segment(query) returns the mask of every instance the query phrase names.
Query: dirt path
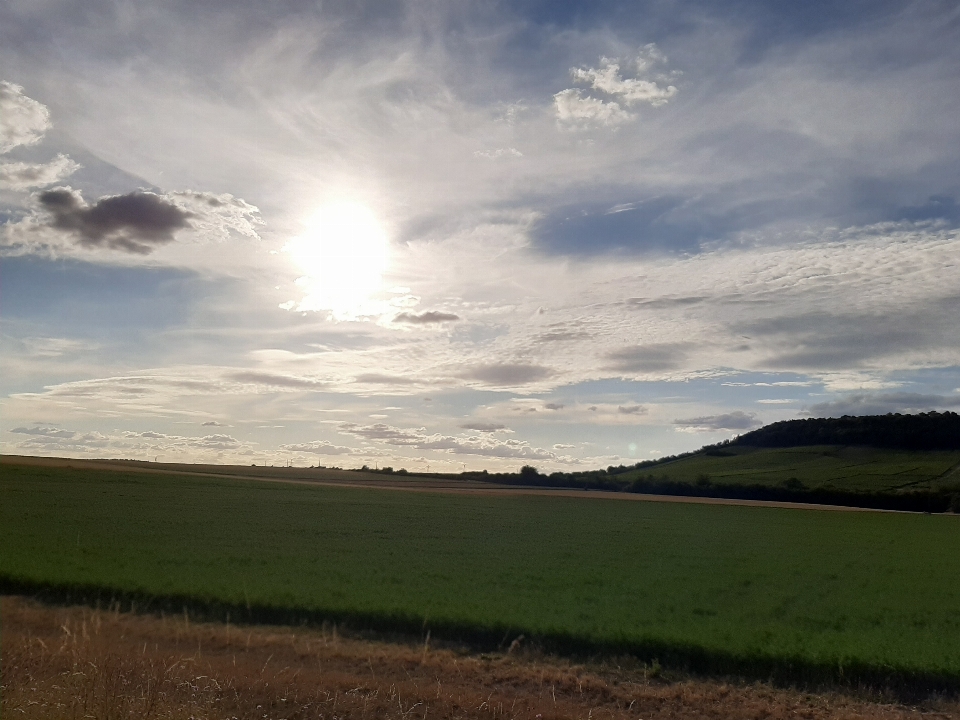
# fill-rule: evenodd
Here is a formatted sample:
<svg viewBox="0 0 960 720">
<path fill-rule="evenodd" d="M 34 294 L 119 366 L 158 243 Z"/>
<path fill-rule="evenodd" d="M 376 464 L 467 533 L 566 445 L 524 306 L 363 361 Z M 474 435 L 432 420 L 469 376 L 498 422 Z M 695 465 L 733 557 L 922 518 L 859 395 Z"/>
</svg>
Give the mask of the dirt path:
<svg viewBox="0 0 960 720">
<path fill-rule="evenodd" d="M 17 465 L 58 468 L 70 468 L 167 474 L 343 488 L 363 488 L 412 492 L 442 493 L 483 496 L 540 496 L 642 502 L 655 502 L 817 510 L 843 512 L 902 513 L 907 511 L 852 507 L 807 503 L 666 495 L 505 485 L 472 480 L 437 479 L 417 476 L 392 476 L 352 471 L 302 468 L 264 468 L 254 469 L 242 466 L 188 465 L 116 460 L 97 460 L 0 455 L 0 465 Z"/>
<path fill-rule="evenodd" d="M 919 707 L 868 701 L 834 693 L 814 694 L 756 684 L 749 685 L 685 678 L 663 679 L 655 670 L 629 660 L 584 666 L 528 652 L 520 641 L 511 651 L 492 655 L 476 655 L 429 645 L 429 637 L 417 644 L 393 644 L 339 637 L 336 629 L 276 628 L 194 623 L 182 616 L 160 618 L 89 609 L 42 606 L 14 596 L 0 600 L 3 630 L 0 640 L 0 716 L 30 720 L 84 717 L 97 719 L 252 718 L 373 718 L 419 720 L 433 718 L 547 720 L 566 718 L 642 720 L 711 718 L 776 719 L 861 719 L 952 718 L 960 716 L 960 704 L 940 701 Z"/>
</svg>

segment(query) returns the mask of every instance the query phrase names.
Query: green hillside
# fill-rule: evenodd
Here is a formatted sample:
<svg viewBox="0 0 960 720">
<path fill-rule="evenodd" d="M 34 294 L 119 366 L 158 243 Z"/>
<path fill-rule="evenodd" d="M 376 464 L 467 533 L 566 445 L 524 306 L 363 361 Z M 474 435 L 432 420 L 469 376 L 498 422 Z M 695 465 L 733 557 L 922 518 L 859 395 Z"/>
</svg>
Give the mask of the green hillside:
<svg viewBox="0 0 960 720">
<path fill-rule="evenodd" d="M 904 492 L 920 490 L 944 489 L 960 484 L 960 451 L 916 451 L 832 445 L 780 448 L 761 448 L 735 445 L 709 448 L 695 454 L 617 475 L 625 480 L 650 477 L 691 484 L 780 486 L 789 487 L 826 488 L 855 492 Z"/>
</svg>

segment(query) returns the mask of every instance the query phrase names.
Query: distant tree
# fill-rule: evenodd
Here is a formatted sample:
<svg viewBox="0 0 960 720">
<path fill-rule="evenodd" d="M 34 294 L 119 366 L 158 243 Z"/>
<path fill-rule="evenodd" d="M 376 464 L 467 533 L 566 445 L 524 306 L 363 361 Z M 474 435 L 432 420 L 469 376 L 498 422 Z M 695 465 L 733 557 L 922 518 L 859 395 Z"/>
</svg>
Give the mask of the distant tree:
<svg viewBox="0 0 960 720">
<path fill-rule="evenodd" d="M 519 472 L 520 479 L 525 482 L 534 482 L 539 479 L 540 473 L 534 466 L 528 465 L 524 465 Z"/>
</svg>

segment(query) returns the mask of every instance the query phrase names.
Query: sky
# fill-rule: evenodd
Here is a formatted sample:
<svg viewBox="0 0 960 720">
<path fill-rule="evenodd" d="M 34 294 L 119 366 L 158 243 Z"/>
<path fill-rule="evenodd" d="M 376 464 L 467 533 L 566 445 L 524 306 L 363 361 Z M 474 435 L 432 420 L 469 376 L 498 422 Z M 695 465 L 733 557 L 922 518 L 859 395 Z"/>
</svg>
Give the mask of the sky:
<svg viewBox="0 0 960 720">
<path fill-rule="evenodd" d="M 679 0 L 552 2 L 163 2 L 7 0 L 0 10 L 0 452 L 14 454 L 204 462 L 509 471 L 530 464 L 545 472 L 594 469 L 689 451 L 775 421 L 795 418 L 957 409 L 960 399 L 960 9 L 954 2 Z"/>
</svg>

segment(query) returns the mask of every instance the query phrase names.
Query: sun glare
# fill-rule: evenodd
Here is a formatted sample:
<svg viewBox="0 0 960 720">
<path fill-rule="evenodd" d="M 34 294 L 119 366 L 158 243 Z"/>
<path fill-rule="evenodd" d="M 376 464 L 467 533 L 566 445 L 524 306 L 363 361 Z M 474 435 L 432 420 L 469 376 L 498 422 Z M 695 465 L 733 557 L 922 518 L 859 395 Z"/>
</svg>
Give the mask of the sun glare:
<svg viewBox="0 0 960 720">
<path fill-rule="evenodd" d="M 305 233 L 288 244 L 287 249 L 305 276 L 300 282 L 307 285 L 308 295 L 300 306 L 311 309 L 325 309 L 348 314 L 360 314 L 373 295 L 380 289 L 382 276 L 387 264 L 387 237 L 373 213 L 363 204 L 348 202 L 339 202 L 323 206 L 309 222 Z"/>
</svg>

